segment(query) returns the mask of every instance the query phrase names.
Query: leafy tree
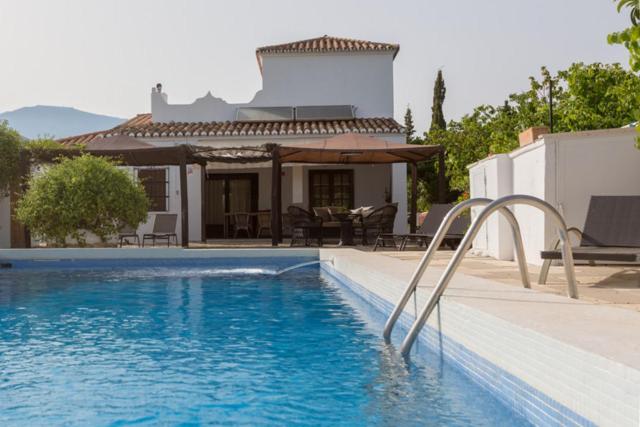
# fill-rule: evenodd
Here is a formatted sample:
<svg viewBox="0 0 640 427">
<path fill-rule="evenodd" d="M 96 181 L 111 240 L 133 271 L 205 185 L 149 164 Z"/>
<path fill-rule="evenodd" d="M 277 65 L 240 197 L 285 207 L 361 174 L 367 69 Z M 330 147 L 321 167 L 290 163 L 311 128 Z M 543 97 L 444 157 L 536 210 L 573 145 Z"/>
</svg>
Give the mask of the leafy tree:
<svg viewBox="0 0 640 427">
<path fill-rule="evenodd" d="M 415 131 L 411 108 L 408 105 L 406 111 L 404 118 L 404 123 L 406 138 L 406 144 L 412 144 L 414 139 Z"/>
<path fill-rule="evenodd" d="M 418 209 L 421 211 L 427 210 L 432 203 L 434 203 L 438 195 L 438 171 L 437 162 L 433 161 L 431 162 L 423 162 L 419 164 L 417 173 L 418 177 Z M 443 105 L 445 98 L 446 90 L 441 69 L 439 70 L 434 85 L 432 109 L 432 120 L 429 132 L 434 132 L 446 129 L 446 124 L 443 112 Z M 414 138 L 412 143 L 419 144 L 432 144 L 429 140 L 429 133 L 425 133 L 425 139 Z"/>
<path fill-rule="evenodd" d="M 8 126 L 7 121 L 0 121 L 0 196 L 7 196 L 13 191 L 21 190 L 18 186 L 24 184 L 28 178 L 32 166 L 36 166 L 49 163 L 55 160 L 55 153 L 59 151 L 68 150 L 79 150 L 83 147 L 75 146 L 64 146 L 57 142 L 51 139 L 45 138 L 30 140 L 25 139 L 16 131 Z"/>
<path fill-rule="evenodd" d="M 621 12 L 623 8 L 628 8 L 630 14 L 631 26 L 628 28 L 608 35 L 608 42 L 611 44 L 621 44 L 626 47 L 630 54 L 629 63 L 633 71 L 640 72 L 640 0 L 617 0 L 617 8 L 618 12 Z"/>
<path fill-rule="evenodd" d="M 10 192 L 11 188 L 19 183 L 21 158 L 22 138 L 17 131 L 9 127 L 7 121 L 0 121 L 0 197 L 7 196 Z"/>
<path fill-rule="evenodd" d="M 518 134 L 528 127 L 548 124 L 548 112 L 549 108 L 547 95 L 549 82 L 553 81 L 554 113 L 554 131 L 576 131 L 619 127 L 632 123 L 636 111 L 640 108 L 640 77 L 625 70 L 618 64 L 610 65 L 577 63 L 553 76 L 546 68 L 542 68 L 540 78 L 530 77 L 530 88 L 524 92 L 513 94 L 500 106 L 481 105 L 458 121 L 451 121 L 447 130 L 430 131 L 426 143 L 443 145 L 447 151 L 446 164 L 451 188 L 465 193 L 469 188 L 467 165 L 493 154 L 508 152 L 518 147 Z"/>
<path fill-rule="evenodd" d="M 49 167 L 41 174 L 34 176 L 29 183 L 29 188 L 18 204 L 16 215 L 18 220 L 27 226 L 34 235 L 64 247 L 68 237 L 76 239 L 80 245 L 86 245 L 86 232 L 92 232 L 104 242 L 125 224 L 136 226 L 146 219 L 149 201 L 142 186 L 134 181 L 126 171 L 116 167 L 115 162 L 86 154 L 78 157 L 62 159 L 59 163 Z"/>
<path fill-rule="evenodd" d="M 434 89 L 432 107 L 432 117 L 430 129 L 431 130 L 441 129 L 442 130 L 446 129 L 446 123 L 443 112 L 443 108 L 446 92 L 442 71 L 439 69 L 434 85 Z"/>
<path fill-rule="evenodd" d="M 636 75 L 625 70 L 618 64 L 608 65 L 597 63 L 586 65 L 578 63 L 557 74 L 560 80 L 566 83 L 567 88 L 562 95 L 556 110 L 559 128 L 564 131 L 575 131 L 592 129 L 620 127 L 633 122 L 640 107 L 640 78 Z"/>
<path fill-rule="evenodd" d="M 613 33 L 608 35 L 608 42 L 611 44 L 621 44 L 625 46 L 629 52 L 629 63 L 632 70 L 636 72 L 640 72 L 640 0 L 617 0 L 617 8 L 619 13 L 624 8 L 628 8 L 630 14 L 631 26 L 623 31 Z M 636 102 L 640 104 L 640 93 L 635 91 Z M 640 123 L 640 111 L 636 111 L 636 121 Z M 640 135 L 637 139 L 637 146 L 640 150 Z M 638 131 L 640 134 L 640 126 L 637 126 Z"/>
</svg>

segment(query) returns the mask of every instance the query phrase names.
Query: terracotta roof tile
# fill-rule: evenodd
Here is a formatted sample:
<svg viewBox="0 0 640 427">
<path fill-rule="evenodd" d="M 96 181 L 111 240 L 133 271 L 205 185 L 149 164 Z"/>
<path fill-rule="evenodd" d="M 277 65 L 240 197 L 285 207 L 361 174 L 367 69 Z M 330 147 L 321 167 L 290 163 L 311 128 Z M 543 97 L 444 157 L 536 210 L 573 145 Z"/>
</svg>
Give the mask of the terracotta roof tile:
<svg viewBox="0 0 640 427">
<path fill-rule="evenodd" d="M 404 128 L 392 118 L 358 118 L 347 120 L 323 120 L 267 122 L 244 122 L 240 121 L 210 122 L 181 122 L 155 123 L 151 121 L 151 114 L 140 114 L 128 121 L 112 129 L 65 138 L 57 140 L 65 145 L 85 144 L 97 138 L 116 135 L 124 135 L 141 138 L 186 137 L 196 136 L 221 137 L 264 136 L 295 135 L 333 135 L 351 132 L 356 133 L 402 133 Z"/>
<path fill-rule="evenodd" d="M 60 143 L 64 145 L 85 145 L 94 139 L 104 137 L 110 132 L 121 127 L 127 127 L 143 125 L 151 122 L 151 113 L 142 113 L 137 115 L 118 126 L 110 130 L 98 131 L 79 135 L 62 138 L 57 140 Z"/>
<path fill-rule="evenodd" d="M 324 52 L 384 51 L 388 51 L 393 52 L 395 57 L 399 50 L 399 44 L 392 44 L 345 38 L 341 38 L 324 35 L 325 36 L 304 40 L 267 46 L 256 48 L 256 55 L 274 53 L 301 53 Z"/>
</svg>

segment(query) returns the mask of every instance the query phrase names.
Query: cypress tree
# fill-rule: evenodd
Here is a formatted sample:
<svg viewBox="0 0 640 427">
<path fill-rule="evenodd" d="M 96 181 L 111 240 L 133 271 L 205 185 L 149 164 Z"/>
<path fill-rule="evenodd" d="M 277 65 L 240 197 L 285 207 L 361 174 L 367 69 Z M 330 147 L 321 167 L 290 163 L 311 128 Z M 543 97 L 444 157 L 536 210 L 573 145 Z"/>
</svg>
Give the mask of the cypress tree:
<svg viewBox="0 0 640 427">
<path fill-rule="evenodd" d="M 439 70 L 435 81 L 434 88 L 432 110 L 432 117 L 430 131 L 437 130 L 446 130 L 446 123 L 442 109 L 445 98 L 446 89 L 441 69 Z"/>
<path fill-rule="evenodd" d="M 406 138 L 406 143 L 409 144 L 413 143 L 414 139 L 415 129 L 412 116 L 412 111 L 408 105 L 404 118 L 404 123 Z"/>
</svg>

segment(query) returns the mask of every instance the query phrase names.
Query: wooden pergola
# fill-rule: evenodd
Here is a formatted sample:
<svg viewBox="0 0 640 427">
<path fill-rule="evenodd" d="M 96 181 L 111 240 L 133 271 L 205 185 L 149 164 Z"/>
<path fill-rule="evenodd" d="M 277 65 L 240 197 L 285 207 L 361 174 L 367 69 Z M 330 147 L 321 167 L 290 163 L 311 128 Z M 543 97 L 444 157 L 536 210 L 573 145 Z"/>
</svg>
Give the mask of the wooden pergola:
<svg viewBox="0 0 640 427">
<path fill-rule="evenodd" d="M 188 247 L 189 239 L 189 220 L 187 170 L 187 164 L 197 164 L 202 166 L 201 183 L 201 197 L 204 202 L 204 190 L 205 170 L 208 162 L 240 163 L 256 163 L 271 160 L 271 155 L 265 147 L 219 148 L 182 144 L 174 146 L 161 147 L 155 146 L 128 136 L 118 135 L 93 141 L 86 146 L 84 152 L 94 155 L 119 159 L 125 164 L 131 166 L 179 166 L 181 206 L 181 243 L 184 248 Z M 204 203 L 202 203 L 202 239 L 204 242 Z"/>
<path fill-rule="evenodd" d="M 259 146 L 218 148 L 183 144 L 163 147 L 155 146 L 126 135 L 117 135 L 93 140 L 83 148 L 47 149 L 32 153 L 30 159 L 24 161 L 24 173 L 28 175 L 31 161 L 51 162 L 60 157 L 74 157 L 86 153 L 93 155 L 115 159 L 127 166 L 178 166 L 180 178 L 181 216 L 181 245 L 188 248 L 189 239 L 187 165 L 196 164 L 202 166 L 201 183 L 201 191 L 204 192 L 205 169 L 208 162 L 231 163 L 263 163 L 272 160 L 272 245 L 276 247 L 282 239 L 282 194 L 281 181 L 282 165 L 286 163 L 329 164 L 381 164 L 406 163 L 411 166 L 412 192 L 410 213 L 411 231 L 415 233 L 415 227 L 417 212 L 417 163 L 428 160 L 437 155 L 439 163 L 438 185 L 440 202 L 444 201 L 446 188 L 445 179 L 444 148 L 438 145 L 414 145 L 395 143 L 372 137 L 354 133 L 348 133 L 317 142 L 284 146 L 272 143 Z M 204 203 L 202 203 L 202 221 L 204 222 Z M 28 230 L 25 245 L 29 248 Z M 204 237 L 204 223 L 202 228 Z"/>
<path fill-rule="evenodd" d="M 272 159 L 272 245 L 277 246 L 282 240 L 282 214 L 281 210 L 282 198 L 281 180 L 282 164 L 287 163 L 328 164 L 382 164 L 405 163 L 410 165 L 412 178 L 410 216 L 410 229 L 413 234 L 416 230 L 417 204 L 417 163 L 426 161 L 437 155 L 439 164 L 438 173 L 438 199 L 442 204 L 445 200 L 446 186 L 445 175 L 444 148 L 439 145 L 416 145 L 390 142 L 382 139 L 355 133 L 347 133 L 325 140 L 311 143 L 282 146 L 273 144 L 269 146 Z"/>
<path fill-rule="evenodd" d="M 84 147 L 75 147 L 55 149 L 46 149 L 31 153 L 29 159 L 24 159 L 23 174 L 28 174 L 30 170 L 32 161 L 47 162 L 52 162 L 61 157 L 74 157 L 84 154 L 112 158 L 127 166 L 178 166 L 180 179 L 181 213 L 181 243 L 182 247 L 188 247 L 189 237 L 189 219 L 187 173 L 187 164 L 197 164 L 202 166 L 201 180 L 204 185 L 206 163 L 211 162 L 253 163 L 271 161 L 271 154 L 265 147 L 229 148 L 220 149 L 216 148 L 191 145 L 181 145 L 161 147 L 155 146 L 126 135 L 117 135 L 112 137 L 99 138 L 90 142 Z M 25 246 L 30 247 L 29 231 L 25 230 Z M 204 221 L 204 211 L 201 219 Z"/>
</svg>

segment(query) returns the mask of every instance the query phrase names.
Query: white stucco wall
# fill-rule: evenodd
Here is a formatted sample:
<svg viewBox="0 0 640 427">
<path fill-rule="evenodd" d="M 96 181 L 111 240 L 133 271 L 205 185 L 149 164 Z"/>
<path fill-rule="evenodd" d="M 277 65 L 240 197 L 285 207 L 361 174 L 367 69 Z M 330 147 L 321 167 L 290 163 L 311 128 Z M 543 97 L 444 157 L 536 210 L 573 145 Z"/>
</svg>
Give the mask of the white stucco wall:
<svg viewBox="0 0 640 427">
<path fill-rule="evenodd" d="M 0 248 L 10 248 L 11 239 L 10 238 L 10 202 L 8 197 L 0 197 Z"/>
<path fill-rule="evenodd" d="M 553 144 L 557 158 L 557 165 L 550 164 L 549 168 L 554 169 L 557 176 L 556 187 L 548 190 L 557 193 L 557 207 L 563 215 L 568 225 L 583 228 L 591 195 L 640 195 L 640 150 L 634 146 L 634 139 L 637 135 L 634 129 L 620 129 L 606 132 L 585 132 L 581 134 L 567 134 L 557 138 L 546 138 Z"/>
<path fill-rule="evenodd" d="M 483 197 L 494 199 L 510 194 L 512 190 L 512 165 L 509 156 L 505 154 L 499 154 L 470 166 L 470 198 Z M 483 256 L 489 256 L 503 260 L 510 260 L 514 259 L 513 246 L 513 240 L 509 223 L 499 213 L 491 216 L 481 228 L 473 243 L 473 253 Z M 472 219 L 476 216 L 482 208 L 478 207 L 472 209 Z"/>
<path fill-rule="evenodd" d="M 397 203 L 398 208 L 395 220 L 394 231 L 396 233 L 408 233 L 408 217 L 407 194 L 407 165 L 403 163 L 401 164 L 395 164 L 391 165 L 392 171 L 392 181 L 391 185 L 392 191 L 392 202 Z"/>
<path fill-rule="evenodd" d="M 548 194 L 547 187 L 552 177 L 547 176 L 548 157 L 550 153 L 543 140 L 510 154 L 513 172 L 512 180 L 513 186 L 512 194 L 525 194 L 534 196 L 547 201 Z M 522 205 L 516 205 L 512 209 L 520 225 L 525 249 L 525 255 L 529 263 L 537 264 L 541 263 L 539 252 L 548 246 L 554 232 L 548 224 L 544 213 L 536 208 Z"/>
<path fill-rule="evenodd" d="M 151 109 L 154 122 L 186 122 L 234 120 L 237 108 L 255 106 L 292 106 L 331 105 L 355 105 L 357 117 L 393 117 L 393 54 L 389 52 L 350 52 L 352 53 L 312 54 L 271 54 L 263 56 L 263 89 L 257 92 L 252 100 L 246 103 L 232 104 L 214 96 L 209 92 L 190 104 L 169 104 L 167 94 L 158 92 L 153 88 L 151 95 Z"/>
<path fill-rule="evenodd" d="M 189 241 L 200 241 L 202 234 L 202 209 L 200 199 L 201 201 L 202 181 L 202 167 L 198 165 L 189 165 L 187 168 L 187 183 L 189 216 Z M 178 224 L 177 228 L 181 228 L 180 222 Z M 179 167 L 178 169 L 178 180 L 179 178 Z M 178 200 L 178 207 L 180 203 Z"/>
<path fill-rule="evenodd" d="M 511 182 L 512 190 L 506 194 L 527 194 L 543 199 L 560 211 L 569 227 L 583 228 L 590 199 L 594 195 L 640 195 L 640 151 L 635 146 L 636 130 L 631 128 L 545 135 L 538 141 L 514 151 L 508 155 L 512 168 L 511 176 L 505 173 L 494 174 L 492 158 L 470 166 L 471 197 L 479 197 L 482 192 L 478 183 L 478 173 L 487 173 L 487 189 L 497 186 L 488 179 L 494 175 L 503 181 L 503 191 L 508 187 L 507 183 Z M 541 264 L 540 251 L 554 243 L 557 235 L 554 223 L 536 208 L 520 205 L 512 208 L 521 226 L 527 260 L 531 264 Z M 478 248 L 499 247 L 498 251 L 487 249 L 487 254 L 496 257 L 506 249 L 504 235 L 490 231 L 486 235 L 487 245 L 478 242 Z M 490 190 L 486 190 L 489 198 Z"/>
<path fill-rule="evenodd" d="M 359 53 L 264 55 L 263 60 L 263 88 L 249 104 L 253 106 L 349 105 L 357 106 L 356 113 L 358 117 L 393 117 L 393 54 L 389 52 L 380 53 L 374 52 Z"/>
</svg>

